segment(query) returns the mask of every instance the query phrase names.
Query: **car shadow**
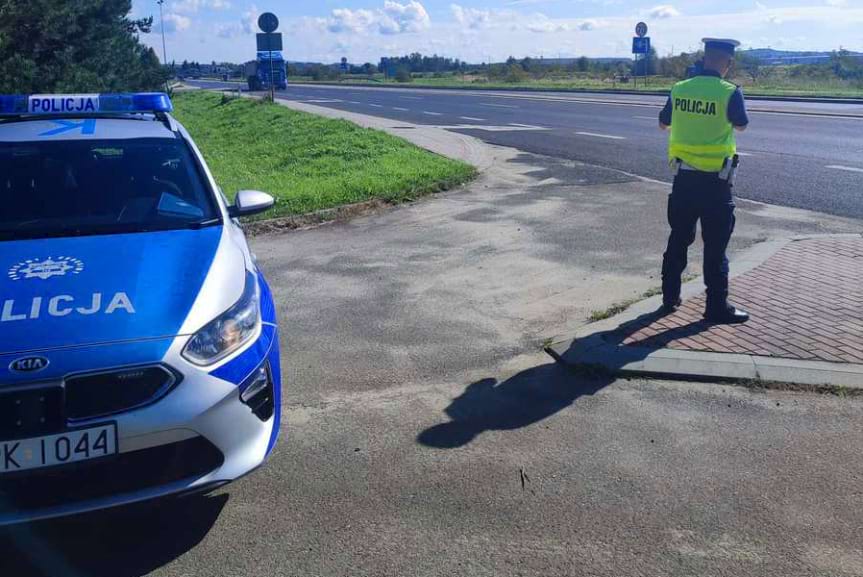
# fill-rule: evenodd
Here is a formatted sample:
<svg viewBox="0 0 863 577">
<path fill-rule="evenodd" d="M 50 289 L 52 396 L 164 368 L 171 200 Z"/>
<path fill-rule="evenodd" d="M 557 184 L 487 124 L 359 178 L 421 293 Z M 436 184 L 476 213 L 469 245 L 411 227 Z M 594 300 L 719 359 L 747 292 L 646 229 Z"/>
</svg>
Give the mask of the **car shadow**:
<svg viewBox="0 0 863 577">
<path fill-rule="evenodd" d="M 575 371 L 559 363 L 550 362 L 521 372 L 501 382 L 494 378 L 486 378 L 470 384 L 460 396 L 454 399 L 444 411 L 451 421 L 435 425 L 421 432 L 417 438 L 418 443 L 432 448 L 451 449 L 467 445 L 483 432 L 519 429 L 539 422 L 570 406 L 580 397 L 594 394 L 615 380 L 610 375 L 592 374 Z"/>
<path fill-rule="evenodd" d="M 227 493 L 209 496 L 190 496 L 182 498 L 169 498 L 65 518 L 11 526 L 0 528 L 0 575 L 13 577 L 141 577 L 161 567 L 189 551 L 201 542 L 215 523 L 229 498 Z"/>
</svg>

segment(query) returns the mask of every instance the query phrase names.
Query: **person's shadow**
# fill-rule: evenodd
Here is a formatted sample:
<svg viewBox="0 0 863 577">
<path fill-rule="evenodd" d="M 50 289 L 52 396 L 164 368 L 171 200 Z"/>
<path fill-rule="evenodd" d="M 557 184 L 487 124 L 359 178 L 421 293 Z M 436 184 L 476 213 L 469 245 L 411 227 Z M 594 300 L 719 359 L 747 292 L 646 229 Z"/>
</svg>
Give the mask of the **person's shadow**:
<svg viewBox="0 0 863 577">
<path fill-rule="evenodd" d="M 0 576 L 16 577 L 141 577 L 176 559 L 200 543 L 212 527 L 229 498 L 226 493 L 212 496 L 192 496 L 180 498 L 169 498 L 54 520 L 0 527 Z"/>
<path fill-rule="evenodd" d="M 465 446 L 485 431 L 513 430 L 531 425 L 549 417 L 571 405 L 582 395 L 592 395 L 609 384 L 613 380 L 610 376 L 581 374 L 558 363 L 552 362 L 520 372 L 501 383 L 490 377 L 473 383 L 445 409 L 450 421 L 432 426 L 419 434 L 417 440 L 420 444 L 430 447 L 448 449 Z"/>
</svg>

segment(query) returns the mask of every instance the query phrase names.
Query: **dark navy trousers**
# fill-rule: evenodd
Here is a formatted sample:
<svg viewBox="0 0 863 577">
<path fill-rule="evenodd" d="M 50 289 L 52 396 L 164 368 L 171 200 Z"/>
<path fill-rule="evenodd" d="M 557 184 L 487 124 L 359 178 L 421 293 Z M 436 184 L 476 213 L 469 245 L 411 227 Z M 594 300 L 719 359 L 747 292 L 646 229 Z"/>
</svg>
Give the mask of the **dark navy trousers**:
<svg viewBox="0 0 863 577">
<path fill-rule="evenodd" d="M 689 246 L 696 240 L 696 224 L 700 219 L 704 246 L 703 275 L 707 290 L 707 310 L 722 310 L 727 304 L 729 267 L 726 251 L 735 225 L 734 204 L 731 184 L 719 178 L 717 173 L 684 170 L 680 170 L 674 180 L 672 191 L 668 200 L 668 220 L 671 230 L 666 251 L 663 260 L 662 274 L 664 303 L 675 304 L 681 292 L 681 276 L 687 265 Z"/>
</svg>

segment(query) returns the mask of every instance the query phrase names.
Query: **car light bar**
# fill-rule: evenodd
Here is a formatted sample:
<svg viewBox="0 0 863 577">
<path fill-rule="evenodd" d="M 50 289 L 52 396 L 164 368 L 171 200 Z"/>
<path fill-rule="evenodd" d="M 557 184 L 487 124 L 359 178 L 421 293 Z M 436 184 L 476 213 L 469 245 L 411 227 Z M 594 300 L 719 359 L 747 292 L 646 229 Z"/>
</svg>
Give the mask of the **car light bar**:
<svg viewBox="0 0 863 577">
<path fill-rule="evenodd" d="M 11 95 L 0 95 L 0 116 L 44 115 L 49 116 L 68 115 L 116 114 L 121 113 L 167 113 L 174 109 L 168 94 L 162 93 L 131 93 L 125 94 Z"/>
</svg>

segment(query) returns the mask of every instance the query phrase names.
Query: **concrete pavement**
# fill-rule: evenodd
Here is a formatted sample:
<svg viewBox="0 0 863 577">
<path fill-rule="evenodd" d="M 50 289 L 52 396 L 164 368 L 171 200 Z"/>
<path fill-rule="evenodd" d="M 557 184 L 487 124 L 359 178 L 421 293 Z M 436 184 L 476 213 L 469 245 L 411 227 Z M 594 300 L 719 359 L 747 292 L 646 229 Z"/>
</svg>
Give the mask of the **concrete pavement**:
<svg viewBox="0 0 863 577">
<path fill-rule="evenodd" d="M 284 435 L 268 466 L 216 495 L 36 525 L 0 534 L 4 575 L 187 576 L 306 575 L 678 575 L 709 574 L 854 575 L 863 572 L 858 530 L 863 524 L 861 401 L 772 391 L 759 394 L 731 387 L 632 380 L 587 379 L 570 373 L 539 352 L 546 338 L 581 327 L 590 313 L 654 287 L 665 234 L 665 185 L 573 161 L 495 148 L 484 153 L 494 160 L 470 187 L 352 220 L 285 234 L 253 237 L 253 249 L 272 284 L 282 326 L 285 378 Z M 858 221 L 741 201 L 735 251 L 772 239 L 801 234 L 859 231 Z M 400 129 L 421 136 L 425 127 Z"/>
</svg>

